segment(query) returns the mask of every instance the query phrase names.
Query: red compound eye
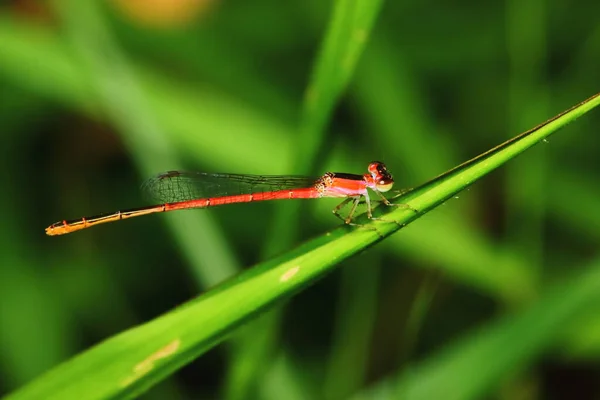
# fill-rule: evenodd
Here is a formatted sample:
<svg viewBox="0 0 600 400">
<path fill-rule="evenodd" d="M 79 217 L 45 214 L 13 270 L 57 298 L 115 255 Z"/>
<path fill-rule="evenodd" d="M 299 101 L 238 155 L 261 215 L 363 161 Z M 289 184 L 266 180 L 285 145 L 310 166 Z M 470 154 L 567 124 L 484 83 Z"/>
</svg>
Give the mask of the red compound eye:
<svg viewBox="0 0 600 400">
<path fill-rule="evenodd" d="M 376 161 L 373 162 L 368 165 L 368 170 L 371 176 L 376 183 L 376 187 L 378 191 L 382 192 L 386 192 L 390 190 L 394 183 L 393 177 L 388 171 L 384 163 Z"/>
</svg>

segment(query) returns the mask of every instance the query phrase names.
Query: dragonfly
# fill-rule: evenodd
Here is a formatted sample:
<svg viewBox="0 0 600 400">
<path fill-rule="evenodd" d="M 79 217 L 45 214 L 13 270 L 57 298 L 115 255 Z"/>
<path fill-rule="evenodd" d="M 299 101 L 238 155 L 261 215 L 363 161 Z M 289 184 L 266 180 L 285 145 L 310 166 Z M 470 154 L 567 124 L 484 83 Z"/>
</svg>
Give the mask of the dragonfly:
<svg viewBox="0 0 600 400">
<path fill-rule="evenodd" d="M 366 204 L 368 218 L 373 219 L 371 202 L 368 190 L 372 191 L 387 205 L 394 205 L 382 194 L 393 189 L 394 179 L 383 162 L 375 161 L 369 164 L 364 175 L 328 172 L 318 178 L 298 176 L 257 175 L 170 171 L 160 174 L 144 183 L 142 187 L 158 204 L 108 213 L 71 220 L 63 220 L 55 223 L 46 228 L 45 233 L 51 236 L 67 234 L 98 225 L 151 214 L 188 209 L 203 209 L 230 204 L 289 199 L 345 198 L 342 202 L 333 209 L 333 213 L 347 224 L 352 224 L 353 217 L 358 205 L 363 199 Z M 352 205 L 347 217 L 340 216 L 339 211 L 351 201 Z"/>
</svg>

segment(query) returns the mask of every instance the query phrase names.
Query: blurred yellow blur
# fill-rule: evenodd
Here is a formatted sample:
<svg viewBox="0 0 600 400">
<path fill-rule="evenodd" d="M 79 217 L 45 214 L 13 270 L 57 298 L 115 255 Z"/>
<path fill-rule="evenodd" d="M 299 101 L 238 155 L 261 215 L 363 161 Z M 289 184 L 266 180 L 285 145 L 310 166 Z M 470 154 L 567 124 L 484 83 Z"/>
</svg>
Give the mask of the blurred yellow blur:
<svg viewBox="0 0 600 400">
<path fill-rule="evenodd" d="M 215 0 L 111 0 L 118 10 L 135 24 L 154 28 L 167 29 L 177 27 L 184 26 L 206 15 L 216 2 Z"/>
</svg>

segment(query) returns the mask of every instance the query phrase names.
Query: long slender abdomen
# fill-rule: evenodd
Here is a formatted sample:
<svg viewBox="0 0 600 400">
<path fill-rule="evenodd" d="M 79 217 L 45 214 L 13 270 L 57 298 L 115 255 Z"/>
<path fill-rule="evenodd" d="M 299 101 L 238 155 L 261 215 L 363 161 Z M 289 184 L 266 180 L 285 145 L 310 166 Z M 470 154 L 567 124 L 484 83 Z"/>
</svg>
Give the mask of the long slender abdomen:
<svg viewBox="0 0 600 400">
<path fill-rule="evenodd" d="M 47 227 L 45 231 L 47 235 L 53 236 L 56 235 L 61 235 L 88 228 L 96 225 L 144 215 L 156 213 L 165 211 L 165 205 L 157 205 L 155 206 L 151 206 L 114 212 L 110 214 L 105 214 L 81 218 L 74 220 L 65 220 L 57 222 Z"/>
<path fill-rule="evenodd" d="M 235 195 L 201 199 L 179 202 L 165 204 L 165 211 L 177 210 L 181 209 L 204 208 L 229 204 L 253 202 L 258 201 L 278 200 L 287 199 L 305 199 L 322 197 L 321 193 L 316 188 L 302 188 L 293 190 L 292 189 L 268 192 L 263 192 L 248 194 Z"/>
<path fill-rule="evenodd" d="M 300 199 L 317 198 L 321 197 L 321 192 L 315 188 L 300 188 L 302 189 L 276 191 L 237 195 L 191 200 L 164 204 L 120 211 L 109 214 L 105 214 L 73 220 L 61 221 L 55 223 L 46 228 L 46 234 L 52 236 L 65 234 L 88 228 L 97 225 L 150 214 L 185 209 L 204 208 L 228 204 L 261 201 L 284 199 Z"/>
</svg>

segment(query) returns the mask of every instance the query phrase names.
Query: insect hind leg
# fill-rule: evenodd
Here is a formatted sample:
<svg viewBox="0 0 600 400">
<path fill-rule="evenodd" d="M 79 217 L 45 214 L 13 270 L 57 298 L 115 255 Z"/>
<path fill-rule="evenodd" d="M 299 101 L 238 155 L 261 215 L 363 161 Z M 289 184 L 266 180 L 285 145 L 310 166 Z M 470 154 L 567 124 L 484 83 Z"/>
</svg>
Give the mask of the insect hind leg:
<svg viewBox="0 0 600 400">
<path fill-rule="evenodd" d="M 354 226 L 359 224 L 352 223 L 352 218 L 360 201 L 362 196 L 355 196 L 347 198 L 334 208 L 332 211 L 334 215 L 342 220 L 345 224 Z M 348 217 L 343 217 L 339 212 L 345 205 L 349 203 L 349 202 L 353 202 L 352 206 L 347 216 Z"/>
</svg>

